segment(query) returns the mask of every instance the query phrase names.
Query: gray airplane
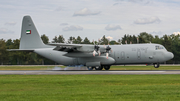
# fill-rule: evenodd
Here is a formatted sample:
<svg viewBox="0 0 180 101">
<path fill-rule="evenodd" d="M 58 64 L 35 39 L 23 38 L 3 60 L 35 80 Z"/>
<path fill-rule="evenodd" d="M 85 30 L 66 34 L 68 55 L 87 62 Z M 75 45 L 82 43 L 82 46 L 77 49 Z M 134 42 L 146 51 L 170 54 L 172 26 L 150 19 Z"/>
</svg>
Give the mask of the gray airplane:
<svg viewBox="0 0 180 101">
<path fill-rule="evenodd" d="M 174 56 L 172 53 L 167 51 L 164 46 L 163 46 L 159 44 L 137 44 L 115 45 L 105 45 L 107 46 L 101 45 L 75 44 L 58 43 L 54 43 L 44 44 L 41 39 L 37 30 L 30 16 L 24 16 L 22 24 L 21 36 L 19 49 L 11 49 L 8 51 L 21 51 L 34 52 L 44 57 L 54 61 L 60 64 L 69 66 L 70 65 L 82 65 L 87 66 L 88 69 L 91 70 L 95 67 L 95 70 L 101 70 L 104 68 L 105 70 L 109 70 L 111 65 L 116 65 L 135 64 L 153 64 L 155 68 L 157 68 L 161 65 L 158 63 L 164 62 L 173 58 Z"/>
</svg>

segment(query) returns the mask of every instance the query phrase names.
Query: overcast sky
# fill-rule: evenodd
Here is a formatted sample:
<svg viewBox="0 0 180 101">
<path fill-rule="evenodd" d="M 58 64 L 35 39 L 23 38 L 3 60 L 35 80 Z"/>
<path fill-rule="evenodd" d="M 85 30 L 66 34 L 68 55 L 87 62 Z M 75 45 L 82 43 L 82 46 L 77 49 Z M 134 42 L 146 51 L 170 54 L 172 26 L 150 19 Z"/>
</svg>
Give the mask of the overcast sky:
<svg viewBox="0 0 180 101">
<path fill-rule="evenodd" d="M 107 37 L 112 37 L 113 40 L 117 40 L 125 35 L 123 34 L 137 35 L 142 32 L 145 32 L 161 36 L 165 34 L 169 35 L 173 33 L 180 33 L 180 0 L 0 0 L 0 39 L 19 39 L 21 30 L 22 18 L 26 15 L 30 15 L 33 20 L 38 31 L 40 35 L 44 34 L 48 36 L 51 42 L 55 36 L 62 35 L 67 39 L 71 36 L 76 36 L 74 37 L 80 36 L 83 38 L 88 37 L 92 41 L 93 39 L 96 40 L 104 35 Z"/>
</svg>

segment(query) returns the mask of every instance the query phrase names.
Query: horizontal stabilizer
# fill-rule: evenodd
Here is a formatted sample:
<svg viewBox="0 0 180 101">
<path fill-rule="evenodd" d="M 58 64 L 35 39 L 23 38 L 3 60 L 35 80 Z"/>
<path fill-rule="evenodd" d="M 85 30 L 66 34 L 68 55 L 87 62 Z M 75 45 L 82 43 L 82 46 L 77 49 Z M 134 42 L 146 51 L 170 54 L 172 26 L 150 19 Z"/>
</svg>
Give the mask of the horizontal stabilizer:
<svg viewBox="0 0 180 101">
<path fill-rule="evenodd" d="M 22 51 L 29 52 L 33 52 L 35 50 L 31 49 L 7 49 L 7 51 Z"/>
</svg>

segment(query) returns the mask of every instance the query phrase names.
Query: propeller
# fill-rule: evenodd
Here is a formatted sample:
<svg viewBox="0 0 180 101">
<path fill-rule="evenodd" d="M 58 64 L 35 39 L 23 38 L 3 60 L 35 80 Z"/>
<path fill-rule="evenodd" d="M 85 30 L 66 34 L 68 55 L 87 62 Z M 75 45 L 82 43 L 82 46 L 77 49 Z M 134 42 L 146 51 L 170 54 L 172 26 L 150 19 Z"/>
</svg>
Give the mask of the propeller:
<svg viewBox="0 0 180 101">
<path fill-rule="evenodd" d="M 108 60 L 109 53 L 111 49 L 112 52 L 111 47 L 110 48 L 108 43 L 108 46 L 106 48 L 106 57 Z"/>
<path fill-rule="evenodd" d="M 111 47 L 109 45 L 109 39 L 108 41 L 108 46 L 106 48 L 106 57 L 108 60 L 109 55 L 110 50 L 112 53 Z M 104 46 L 105 48 L 105 45 Z"/>
<path fill-rule="evenodd" d="M 96 56 L 94 55 L 99 54 L 100 57 L 101 53 L 99 49 L 101 47 L 98 46 L 99 44 L 99 42 L 97 46 L 94 41 L 93 39 L 94 47 L 93 56 Z"/>
</svg>

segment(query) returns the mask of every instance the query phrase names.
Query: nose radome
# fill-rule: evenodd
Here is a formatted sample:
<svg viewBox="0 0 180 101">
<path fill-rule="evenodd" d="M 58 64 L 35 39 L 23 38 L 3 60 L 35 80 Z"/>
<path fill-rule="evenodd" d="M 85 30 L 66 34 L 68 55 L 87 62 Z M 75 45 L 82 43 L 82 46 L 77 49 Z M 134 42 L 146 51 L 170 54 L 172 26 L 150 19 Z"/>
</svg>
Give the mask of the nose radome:
<svg viewBox="0 0 180 101">
<path fill-rule="evenodd" d="M 172 58 L 174 58 L 174 54 L 172 52 L 171 54 Z"/>
<path fill-rule="evenodd" d="M 167 55 L 168 59 L 172 59 L 174 56 L 174 54 L 170 52 L 169 51 Z"/>
</svg>

